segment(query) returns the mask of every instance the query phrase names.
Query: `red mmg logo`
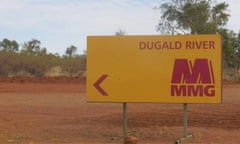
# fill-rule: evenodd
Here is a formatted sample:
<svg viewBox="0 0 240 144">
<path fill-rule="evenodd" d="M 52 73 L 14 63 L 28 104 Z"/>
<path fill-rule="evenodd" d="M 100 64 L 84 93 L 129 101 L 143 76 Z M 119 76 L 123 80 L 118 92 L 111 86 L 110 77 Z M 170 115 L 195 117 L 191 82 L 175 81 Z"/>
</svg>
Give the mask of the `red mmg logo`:
<svg viewBox="0 0 240 144">
<path fill-rule="evenodd" d="M 214 77 L 212 64 L 211 60 L 205 59 L 195 59 L 194 64 L 193 65 L 192 61 L 188 61 L 188 59 L 175 59 L 175 61 L 172 75 L 171 96 L 207 96 L 211 97 L 215 96 L 215 81 Z"/>
</svg>

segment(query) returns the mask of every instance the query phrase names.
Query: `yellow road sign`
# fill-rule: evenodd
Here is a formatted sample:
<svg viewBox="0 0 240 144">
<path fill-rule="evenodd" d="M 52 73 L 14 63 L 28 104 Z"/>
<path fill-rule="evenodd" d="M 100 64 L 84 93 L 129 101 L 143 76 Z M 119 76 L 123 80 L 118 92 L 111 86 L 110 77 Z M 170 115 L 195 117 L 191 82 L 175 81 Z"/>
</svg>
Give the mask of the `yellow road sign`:
<svg viewBox="0 0 240 144">
<path fill-rule="evenodd" d="M 177 36 L 89 36 L 87 39 L 87 102 L 148 102 L 171 103 L 221 103 L 222 87 L 221 79 L 222 73 L 222 68 L 221 39 L 221 35 L 179 35 Z"/>
</svg>

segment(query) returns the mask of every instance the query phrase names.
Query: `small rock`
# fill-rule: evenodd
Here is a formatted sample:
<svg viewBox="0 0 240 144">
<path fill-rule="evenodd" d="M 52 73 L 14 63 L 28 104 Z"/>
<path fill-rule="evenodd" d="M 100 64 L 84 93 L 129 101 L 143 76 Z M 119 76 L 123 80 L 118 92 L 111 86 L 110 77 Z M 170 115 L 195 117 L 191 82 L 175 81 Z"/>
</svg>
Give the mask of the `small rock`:
<svg viewBox="0 0 240 144">
<path fill-rule="evenodd" d="M 125 139 L 125 143 L 123 144 L 137 144 L 138 140 L 136 137 L 132 136 L 127 136 Z"/>
</svg>

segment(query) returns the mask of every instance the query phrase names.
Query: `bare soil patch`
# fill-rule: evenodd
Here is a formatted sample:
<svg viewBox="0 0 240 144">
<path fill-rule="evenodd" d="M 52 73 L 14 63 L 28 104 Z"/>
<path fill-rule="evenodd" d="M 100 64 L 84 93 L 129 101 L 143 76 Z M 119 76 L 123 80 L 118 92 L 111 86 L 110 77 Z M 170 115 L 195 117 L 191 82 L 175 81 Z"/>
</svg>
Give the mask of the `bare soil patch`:
<svg viewBox="0 0 240 144">
<path fill-rule="evenodd" d="M 62 78 L 66 80 L 46 80 L 38 82 L 35 80 L 14 81 L 8 80 L 0 82 L 0 143 L 27 144 L 42 144 L 65 143 L 70 144 L 101 143 L 123 143 L 122 132 L 122 104 L 118 103 L 86 103 L 85 84 L 85 80 L 80 80 L 76 81 Z M 239 143 L 240 139 L 240 84 L 229 84 L 224 86 L 223 93 L 223 104 L 189 104 L 189 133 L 194 135 L 182 143 L 192 143 L 231 144 Z M 129 135 L 137 136 L 139 144 L 152 143 L 152 144 L 167 143 L 173 143 L 183 135 L 182 104 L 162 104 L 140 103 L 130 103 L 128 106 L 128 129 Z"/>
</svg>

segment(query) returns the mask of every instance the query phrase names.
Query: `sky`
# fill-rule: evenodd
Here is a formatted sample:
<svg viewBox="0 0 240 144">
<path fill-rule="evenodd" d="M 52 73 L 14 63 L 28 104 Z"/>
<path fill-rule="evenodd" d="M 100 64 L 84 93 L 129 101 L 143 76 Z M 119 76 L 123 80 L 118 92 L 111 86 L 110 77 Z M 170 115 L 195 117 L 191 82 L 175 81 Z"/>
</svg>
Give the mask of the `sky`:
<svg viewBox="0 0 240 144">
<path fill-rule="evenodd" d="M 152 9 L 160 4 L 164 0 L 0 0 L 0 41 L 5 38 L 12 40 L 16 40 L 21 45 L 25 42 L 33 39 L 37 39 L 41 41 L 41 46 L 47 48 L 48 52 L 57 53 L 61 55 L 65 53 L 67 47 L 73 45 L 78 48 L 77 54 L 82 54 L 86 49 L 87 36 L 96 35 L 113 35 L 121 29 L 129 35 L 146 35 L 159 34 L 156 29 L 160 16 L 160 11 Z M 240 0 L 225 0 L 230 6 L 229 7 L 228 11 L 231 16 L 226 27 L 237 32 L 240 30 L 240 20 L 239 16 L 240 12 Z M 224 1 L 222 0 L 216 0 L 217 2 Z"/>
</svg>

